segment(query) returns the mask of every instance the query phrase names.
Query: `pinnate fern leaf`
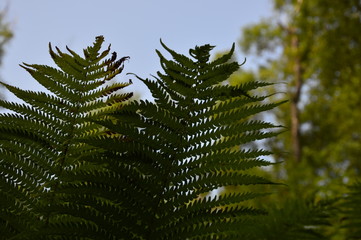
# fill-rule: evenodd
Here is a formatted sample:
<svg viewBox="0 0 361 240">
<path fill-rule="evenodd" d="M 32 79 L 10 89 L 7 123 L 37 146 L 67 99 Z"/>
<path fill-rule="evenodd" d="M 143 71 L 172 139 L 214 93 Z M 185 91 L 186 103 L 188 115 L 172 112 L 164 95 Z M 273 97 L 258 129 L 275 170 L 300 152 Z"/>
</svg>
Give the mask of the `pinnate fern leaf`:
<svg viewBox="0 0 361 240">
<path fill-rule="evenodd" d="M 96 119 L 106 118 L 106 115 L 122 107 L 123 102 L 130 98 L 132 94 L 120 94 L 116 92 L 131 83 L 118 83 L 108 84 L 109 80 L 113 78 L 121 72 L 128 57 L 118 59 L 115 52 L 107 59 L 110 47 L 104 51 L 100 51 L 104 39 L 99 35 L 91 47 L 84 50 L 83 58 L 67 47 L 68 53 L 64 53 L 58 48 L 53 49 L 49 44 L 50 54 L 58 68 L 43 65 L 25 64 L 20 65 L 38 82 L 46 88 L 48 92 L 27 91 L 2 82 L 0 83 L 24 102 L 18 103 L 0 100 L 0 105 L 14 112 L 0 114 L 0 225 L 4 226 L 1 239 L 54 239 L 68 232 L 73 228 L 94 229 L 86 234 L 91 237 L 99 235 L 102 231 L 93 230 L 98 228 L 89 221 L 83 219 L 97 217 L 97 213 L 86 205 L 76 205 L 77 199 L 72 195 L 76 190 L 77 185 L 81 184 L 78 176 L 83 171 L 88 173 L 99 167 L 92 163 L 82 160 L 78 157 L 97 151 L 92 147 L 78 141 L 87 137 L 104 134 L 104 127 L 89 121 L 89 117 Z M 73 187 L 68 189 L 69 193 L 59 192 L 63 185 Z M 80 216 L 76 216 L 81 209 L 85 210 Z M 79 226 L 66 229 L 69 226 Z"/>
<path fill-rule="evenodd" d="M 26 91 L 5 83 L 0 83 L 25 103 L 17 103 L 1 100 L 0 105 L 13 112 L 0 114 L 0 228 L 3 239 L 234 239 L 247 238 L 253 216 L 264 214 L 263 210 L 250 207 L 246 201 L 266 194 L 254 192 L 218 194 L 217 190 L 225 186 L 241 185 L 274 184 L 270 180 L 251 174 L 248 169 L 271 165 L 261 157 L 270 154 L 267 150 L 246 148 L 247 144 L 277 135 L 278 126 L 262 121 L 248 120 L 255 114 L 277 107 L 281 103 L 267 104 L 261 102 L 268 96 L 255 96 L 252 91 L 268 84 L 260 82 L 252 82 L 237 86 L 228 86 L 225 81 L 241 66 L 236 62 L 230 62 L 234 49 L 234 44 L 228 53 L 214 61 L 210 60 L 212 45 L 197 46 L 189 51 L 190 57 L 180 54 L 161 43 L 172 59 L 168 59 L 158 50 L 162 71 L 157 73 L 153 80 L 136 77 L 146 85 L 154 96 L 154 102 L 141 100 L 123 103 L 132 96 L 126 92 L 119 95 L 118 91 L 131 83 L 108 83 L 121 72 L 128 57 L 117 59 L 117 53 L 110 53 L 110 46 L 101 52 L 104 40 L 101 36 L 96 38 L 94 44 L 83 51 L 83 57 L 67 47 L 67 53 L 49 45 L 50 54 L 58 68 L 33 64 L 20 65 L 35 79 L 49 91 L 47 92 Z"/>
<path fill-rule="evenodd" d="M 340 203 L 341 212 L 343 216 L 342 223 L 342 228 L 347 229 L 347 235 L 348 239 L 360 239 L 361 233 L 361 213 L 360 209 L 361 199 L 361 182 L 359 181 L 349 187 L 349 192 L 344 198 L 341 204 Z"/>
<path fill-rule="evenodd" d="M 210 51 L 214 46 L 206 45 L 189 50 L 192 58 L 176 53 L 161 42 L 173 59 L 168 59 L 158 50 L 163 72 L 158 72 L 153 80 L 136 77 L 148 87 L 153 95 L 154 102 L 146 101 L 132 102 L 111 115 L 115 121 L 105 119 L 97 122 L 114 132 L 127 137 L 127 141 L 120 141 L 110 138 L 95 138 L 86 143 L 105 149 L 109 155 L 102 155 L 104 161 L 109 162 L 109 169 L 114 175 L 121 171 L 123 175 L 122 181 L 127 183 L 117 191 L 122 209 L 129 217 L 122 219 L 123 233 L 133 237 L 128 239 L 238 239 L 243 235 L 240 229 L 250 223 L 248 216 L 263 214 L 264 211 L 247 206 L 246 201 L 260 195 L 257 193 L 230 193 L 224 196 L 201 197 L 224 186 L 235 185 L 274 184 L 267 179 L 247 173 L 247 169 L 270 165 L 267 161 L 262 160 L 262 155 L 270 154 L 264 150 L 244 149 L 247 143 L 275 136 L 279 133 L 269 130 L 278 127 L 270 123 L 248 120 L 253 115 L 273 108 L 281 103 L 269 104 L 261 103 L 266 97 L 251 95 L 251 91 L 267 84 L 256 82 L 235 86 L 223 85 L 229 76 L 240 68 L 237 62 L 229 62 L 234 50 L 234 45 L 229 53 L 214 61 L 210 61 Z M 133 224 L 128 227 L 128 220 Z"/>
</svg>

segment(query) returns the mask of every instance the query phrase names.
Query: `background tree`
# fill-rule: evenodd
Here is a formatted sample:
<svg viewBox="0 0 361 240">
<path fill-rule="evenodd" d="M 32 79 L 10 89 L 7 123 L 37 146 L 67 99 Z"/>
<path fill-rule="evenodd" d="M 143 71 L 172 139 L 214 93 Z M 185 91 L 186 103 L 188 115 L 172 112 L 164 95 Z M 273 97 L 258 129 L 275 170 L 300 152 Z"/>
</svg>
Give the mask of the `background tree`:
<svg viewBox="0 0 361 240">
<path fill-rule="evenodd" d="M 357 120 L 361 118 L 361 97 L 358 90 L 361 85 L 360 77 L 361 73 L 361 2 L 356 0 L 331 2 L 322 0 L 309 1 L 295 0 L 282 1 L 274 0 L 274 16 L 257 24 L 246 27 L 243 32 L 240 44 L 246 55 L 256 55 L 262 58 L 257 70 L 241 74 L 250 79 L 259 79 L 269 81 L 285 81 L 283 86 L 276 86 L 288 94 L 284 96 L 289 99 L 289 103 L 273 111 L 273 115 L 278 122 L 290 128 L 289 133 L 274 141 L 268 142 L 268 146 L 275 152 L 280 153 L 275 155 L 276 161 L 285 160 L 284 168 L 280 169 L 276 172 L 279 177 L 288 177 L 289 184 L 293 183 L 295 194 L 302 193 L 307 189 L 309 193 L 322 190 L 322 193 L 330 196 L 346 189 L 343 184 L 360 175 L 361 127 Z"/>
<path fill-rule="evenodd" d="M 11 30 L 9 25 L 5 20 L 6 11 L 4 10 L 0 12 L 0 65 L 1 65 L 4 54 L 4 48 L 5 46 L 13 36 L 13 32 Z M 1 94 L 0 97 L 1 99 Z"/>
<path fill-rule="evenodd" d="M 316 201 L 328 197 L 338 197 L 347 192 L 347 185 L 356 181 L 360 177 L 361 127 L 358 119 L 361 119 L 361 96 L 359 92 L 361 85 L 361 2 L 356 0 L 344 1 L 333 1 L 317 0 L 313 1 L 291 0 L 284 1 L 274 0 L 274 16 L 243 29 L 242 38 L 239 43 L 246 56 L 253 55 L 258 57 L 259 64 L 257 69 L 242 72 L 230 79 L 231 84 L 257 79 L 272 82 L 284 81 L 284 85 L 275 85 L 277 92 L 281 91 L 286 93 L 283 97 L 289 99 L 289 102 L 274 110 L 272 116 L 266 114 L 265 118 L 274 118 L 279 123 L 291 129 L 274 140 L 266 142 L 266 146 L 276 153 L 273 159 L 285 162 L 274 166 L 274 171 L 266 172 L 284 180 L 290 188 L 280 188 L 281 192 L 274 195 L 280 206 L 289 204 L 283 201 L 303 197 L 316 196 Z M 342 219 L 347 219 L 348 226 L 353 223 L 352 217 L 333 214 L 335 218 L 329 220 L 332 226 L 322 233 L 332 239 L 345 239 L 345 235 L 352 235 L 352 230 L 340 228 L 344 224 Z M 346 202 L 359 201 L 351 196 Z M 271 214 L 280 214 L 272 209 Z M 356 190 L 361 185 L 355 185 Z M 280 94 L 273 97 L 279 98 Z"/>
</svg>

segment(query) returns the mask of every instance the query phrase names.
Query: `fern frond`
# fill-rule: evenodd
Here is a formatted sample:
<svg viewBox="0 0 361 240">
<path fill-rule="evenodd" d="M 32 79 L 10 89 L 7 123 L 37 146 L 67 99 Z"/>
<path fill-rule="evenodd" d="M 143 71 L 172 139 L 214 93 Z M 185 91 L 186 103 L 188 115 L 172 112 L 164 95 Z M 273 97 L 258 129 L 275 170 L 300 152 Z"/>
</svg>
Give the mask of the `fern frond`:
<svg viewBox="0 0 361 240">
<path fill-rule="evenodd" d="M 107 82 L 121 72 L 128 57 L 118 59 L 114 52 L 111 57 L 105 59 L 110 51 L 110 45 L 105 51 L 100 52 L 101 46 L 104 40 L 102 36 L 98 36 L 91 47 L 85 48 L 83 58 L 67 47 L 69 54 L 63 52 L 58 48 L 53 49 L 49 43 L 49 51 L 51 56 L 58 68 L 35 64 L 26 64 L 20 65 L 37 81 L 46 88 L 49 92 L 26 91 L 2 82 L 0 84 L 26 103 L 19 104 L 1 100 L 0 105 L 14 112 L 10 114 L 0 114 L 0 189 L 2 200 L 0 206 L 0 224 L 5 227 L 6 239 L 113 239 L 111 231 L 107 231 L 104 223 L 115 228 L 120 225 L 110 225 L 115 221 L 110 218 L 104 222 L 106 214 L 111 215 L 110 209 L 107 214 L 101 209 L 108 201 L 104 200 L 90 201 L 89 198 L 95 199 L 93 194 L 88 195 L 79 193 L 76 186 L 88 185 L 80 173 L 82 172 L 92 180 L 100 182 L 101 173 L 98 178 L 93 170 L 97 169 L 101 172 L 105 163 L 97 163 L 85 160 L 80 157 L 89 156 L 99 151 L 79 141 L 91 136 L 100 136 L 106 133 L 107 129 L 89 120 L 104 119 L 106 115 L 120 109 L 124 102 L 130 98 L 132 94 L 117 94 L 118 90 L 126 87 L 131 83 L 114 83 L 107 86 Z"/>
<path fill-rule="evenodd" d="M 259 82 L 248 83 L 241 86 L 225 86 L 221 84 L 240 67 L 238 63 L 229 63 L 234 50 L 234 45 L 228 54 L 209 63 L 211 45 L 205 45 L 190 50 L 191 59 L 172 50 L 161 41 L 162 46 L 170 53 L 173 59 L 166 59 L 161 52 L 157 51 L 164 72 L 158 72 L 154 80 L 137 78 L 145 83 L 154 97 L 154 103 L 147 101 L 133 102 L 112 114 L 112 120 L 95 121 L 111 131 L 127 137 L 125 142 L 120 142 L 116 139 L 108 137 L 101 139 L 95 138 L 86 142 L 103 149 L 108 154 L 102 155 L 109 164 L 107 169 L 116 176 L 117 170 L 116 163 L 122 166 L 121 171 L 125 173 L 121 180 L 133 187 L 124 187 L 118 192 L 121 205 L 125 207 L 131 204 L 130 208 L 122 209 L 132 216 L 132 222 L 138 226 L 127 229 L 135 236 L 140 236 L 144 239 L 237 239 L 241 236 L 240 227 L 247 226 L 248 216 L 264 214 L 264 211 L 247 206 L 247 200 L 263 195 L 265 193 L 231 193 L 225 196 L 201 197 L 224 186 L 237 185 L 274 184 L 270 180 L 250 174 L 247 169 L 271 165 L 261 157 L 270 153 L 263 150 L 245 149 L 246 143 L 275 136 L 279 133 L 269 130 L 280 127 L 266 122 L 248 120 L 250 116 L 276 107 L 282 103 L 266 104 L 262 102 L 267 96 L 252 96 L 251 91 L 268 84 Z M 128 173 L 134 177 L 131 182 L 127 177 Z"/>
<path fill-rule="evenodd" d="M 350 186 L 349 187 L 349 191 L 347 195 L 343 200 L 341 204 L 341 212 L 343 215 L 343 222 L 342 227 L 347 230 L 347 234 L 346 234 L 349 239 L 359 239 L 361 235 L 361 214 L 360 210 L 361 198 L 361 182 L 356 182 L 356 183 Z"/>
<path fill-rule="evenodd" d="M 280 103 L 268 104 L 262 103 L 268 96 L 253 96 L 252 90 L 268 85 L 257 81 L 238 86 L 224 85 L 228 77 L 241 66 L 235 62 L 230 62 L 235 47 L 222 57 L 210 62 L 210 52 L 214 47 L 210 45 L 197 46 L 189 51 L 191 58 L 178 53 L 161 43 L 173 59 L 168 59 L 157 50 L 163 71 L 158 73 L 154 80 L 138 78 L 150 89 L 155 101 L 142 101 L 125 103 L 133 94 L 116 93 L 132 83 L 108 83 L 121 72 L 128 57 L 117 59 L 117 53 L 110 53 L 110 46 L 101 52 L 104 40 L 101 36 L 96 38 L 93 45 L 83 50 L 84 57 L 68 48 L 66 53 L 49 45 L 49 52 L 57 67 L 52 67 L 26 63 L 20 65 L 50 92 L 28 91 L 3 83 L 6 88 L 25 102 L 13 103 L 1 100 L 0 105 L 10 109 L 13 113 L 0 114 L 0 227 L 7 239 L 198 239 L 237 239 L 248 236 L 254 216 L 265 214 L 264 210 L 251 207 L 246 201 L 267 194 L 254 192 L 220 194 L 216 191 L 225 186 L 244 185 L 275 184 L 269 180 L 251 173 L 249 169 L 271 165 L 261 157 L 271 154 L 267 151 L 247 148 L 248 143 L 278 135 L 274 129 L 280 127 L 266 122 L 249 120 L 250 116 L 277 107 Z"/>
</svg>

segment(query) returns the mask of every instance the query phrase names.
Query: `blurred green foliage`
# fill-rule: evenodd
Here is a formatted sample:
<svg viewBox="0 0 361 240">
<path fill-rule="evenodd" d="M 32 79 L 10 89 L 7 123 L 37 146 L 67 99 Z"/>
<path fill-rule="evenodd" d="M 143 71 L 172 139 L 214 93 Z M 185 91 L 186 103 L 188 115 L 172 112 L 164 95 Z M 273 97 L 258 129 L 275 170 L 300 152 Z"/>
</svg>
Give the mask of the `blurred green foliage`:
<svg viewBox="0 0 361 240">
<path fill-rule="evenodd" d="M 13 33 L 10 27 L 9 23 L 7 23 L 5 19 L 6 11 L 7 10 L 4 10 L 0 11 L 0 65 L 1 65 L 4 54 L 4 48 L 5 46 L 10 40 L 13 36 Z M 1 71 L 0 73 L 0 80 L 1 78 Z M 0 93 L 0 98 L 2 97 Z"/>
<path fill-rule="evenodd" d="M 237 76 L 230 80 L 232 85 L 240 81 L 249 81 L 255 79 L 273 82 L 286 82 L 275 86 L 279 92 L 285 92 L 283 98 L 289 98 L 295 87 L 294 77 L 292 71 L 294 56 L 296 55 L 300 58 L 303 70 L 302 75 L 303 82 L 300 102 L 298 104 L 300 111 L 300 124 L 302 155 L 302 163 L 294 163 L 286 152 L 291 152 L 290 144 L 293 140 L 289 134 L 284 134 L 283 137 L 268 143 L 269 147 L 276 152 L 275 161 L 286 161 L 285 169 L 279 169 L 279 175 L 288 179 L 297 174 L 297 185 L 303 185 L 311 190 L 310 186 L 323 188 L 326 195 L 333 196 L 341 190 L 345 190 L 344 184 L 352 181 L 359 176 L 361 169 L 361 125 L 357 119 L 361 119 L 361 96 L 359 92 L 361 85 L 361 1 L 336 1 L 332 2 L 321 0 L 315 1 L 274 1 L 275 15 L 270 19 L 266 19 L 257 24 L 246 27 L 243 31 L 243 38 L 239 41 L 243 51 L 246 55 L 256 55 L 264 60 L 256 70 L 244 71 Z M 273 117 L 280 123 L 286 126 L 290 126 L 290 113 L 289 106 L 285 105 L 273 111 Z M 299 45 L 295 53 L 291 46 L 289 29 L 292 29 L 299 39 Z M 281 97 L 278 95 L 273 98 Z"/>
<path fill-rule="evenodd" d="M 4 10 L 0 12 L 0 64 L 4 53 L 4 47 L 9 41 L 13 36 L 13 32 L 11 30 L 9 23 L 8 24 L 5 20 L 6 11 Z"/>
<path fill-rule="evenodd" d="M 294 102 L 299 112 L 299 138 L 301 154 L 300 161 L 296 161 L 293 152 L 292 145 L 296 140 L 289 130 L 278 138 L 261 143 L 263 147 L 274 152 L 273 160 L 282 163 L 264 171 L 265 176 L 271 175 L 278 181 L 286 183 L 287 187 L 278 189 L 272 198 L 256 203 L 268 208 L 275 221 L 279 218 L 286 219 L 291 210 L 283 210 L 300 205 L 300 199 L 312 199 L 315 204 L 307 205 L 310 210 L 319 209 L 325 200 L 332 199 L 337 202 L 327 206 L 330 216 L 328 220 L 329 227 L 320 226 L 316 227 L 322 230 L 322 236 L 331 239 L 345 239 L 350 234 L 347 226 L 355 226 L 350 222 L 345 228 L 344 219 L 354 219 L 344 216 L 356 211 L 346 211 L 345 207 L 352 202 L 354 206 L 361 206 L 361 200 L 349 195 L 349 185 L 360 191 L 361 185 L 353 185 L 361 176 L 361 95 L 359 90 L 361 86 L 361 2 L 357 0 L 341 1 L 316 0 L 312 1 L 292 0 L 282 1 L 274 0 L 274 12 L 273 16 L 243 29 L 239 43 L 244 57 L 255 56 L 259 64 L 256 69 L 243 70 L 229 79 L 230 84 L 237 84 L 255 80 L 284 83 L 275 85 L 268 92 L 284 92 L 273 96 L 270 100 L 289 99 L 289 103 L 273 110 L 272 115 L 262 115 L 267 119 L 273 119 L 278 123 L 290 128 L 292 119 L 291 106 Z M 352 239 L 361 239 L 360 232 L 353 229 Z M 299 100 L 292 102 L 298 88 L 300 92 Z M 300 78 L 296 80 L 295 67 L 299 67 Z M 281 239 L 268 237 L 259 239 Z"/>
</svg>

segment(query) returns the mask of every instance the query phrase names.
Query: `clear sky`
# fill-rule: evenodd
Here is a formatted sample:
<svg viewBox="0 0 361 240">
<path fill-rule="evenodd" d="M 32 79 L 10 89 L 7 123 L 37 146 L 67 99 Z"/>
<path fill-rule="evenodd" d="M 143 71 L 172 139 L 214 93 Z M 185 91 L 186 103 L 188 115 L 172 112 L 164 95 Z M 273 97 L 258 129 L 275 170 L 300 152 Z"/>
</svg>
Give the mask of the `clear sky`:
<svg viewBox="0 0 361 240">
<path fill-rule="evenodd" d="M 15 36 L 7 47 L 5 56 L 0 71 L 2 80 L 23 89 L 34 90 L 41 89 L 26 71 L 19 67 L 19 63 L 42 64 L 54 66 L 48 53 L 48 42 L 65 50 L 66 45 L 78 52 L 87 46 L 91 45 L 97 35 L 104 35 L 107 44 L 112 43 L 112 51 L 116 51 L 119 57 L 130 56 L 130 61 L 126 63 L 123 74 L 118 75 L 118 80 L 128 80 L 127 72 L 133 72 L 144 78 L 156 73 L 160 68 L 155 49 L 161 49 L 159 42 L 160 37 L 172 49 L 185 54 L 196 45 L 209 44 L 217 46 L 215 52 L 229 49 L 233 43 L 239 40 L 242 26 L 257 22 L 263 17 L 270 16 L 272 7 L 270 0 L 185 0 L 181 1 L 169 0 L 75 0 L 0 0 L 0 9 L 8 6 L 7 21 L 11 22 Z M 142 84 L 133 79 L 133 87 L 126 89 L 141 94 L 142 98 L 146 98 L 150 96 L 148 92 L 144 91 Z M 17 100 L 11 94 L 4 92 L 7 100 Z M 241 55 L 238 50 L 238 58 L 242 59 L 248 56 Z M 252 66 L 252 61 L 248 61 L 246 67 Z"/>
</svg>

